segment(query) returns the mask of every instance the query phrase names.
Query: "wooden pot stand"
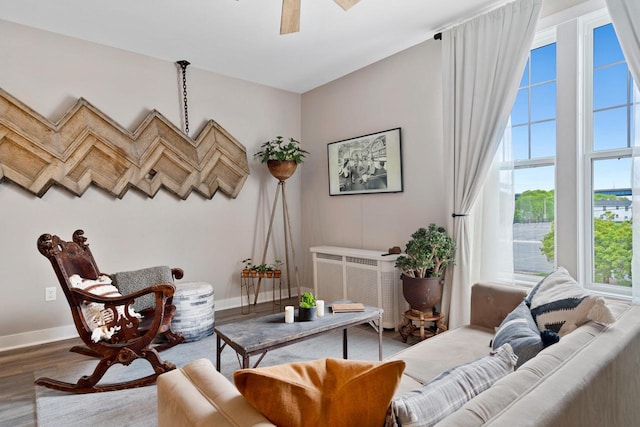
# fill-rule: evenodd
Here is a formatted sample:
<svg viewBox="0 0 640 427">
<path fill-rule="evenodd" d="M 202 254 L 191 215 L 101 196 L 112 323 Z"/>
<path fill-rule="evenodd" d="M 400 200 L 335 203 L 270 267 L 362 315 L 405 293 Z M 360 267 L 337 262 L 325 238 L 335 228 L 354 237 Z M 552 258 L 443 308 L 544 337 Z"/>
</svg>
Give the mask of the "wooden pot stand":
<svg viewBox="0 0 640 427">
<path fill-rule="evenodd" d="M 418 337 L 421 341 L 431 337 L 439 333 L 447 330 L 447 326 L 442 321 L 444 316 L 440 313 L 435 312 L 427 313 L 414 309 L 410 309 L 403 313 L 403 322 L 399 325 L 398 329 L 403 341 L 406 342 L 409 336 L 413 336 Z M 429 326 L 424 325 L 428 322 L 433 324 Z"/>
</svg>

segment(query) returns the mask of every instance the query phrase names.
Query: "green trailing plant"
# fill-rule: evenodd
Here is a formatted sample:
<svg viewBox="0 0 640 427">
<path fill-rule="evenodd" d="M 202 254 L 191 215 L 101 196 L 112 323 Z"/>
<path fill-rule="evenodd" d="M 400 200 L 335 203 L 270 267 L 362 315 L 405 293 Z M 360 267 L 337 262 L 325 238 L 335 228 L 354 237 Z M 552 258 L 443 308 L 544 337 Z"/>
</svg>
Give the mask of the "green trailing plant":
<svg viewBox="0 0 640 427">
<path fill-rule="evenodd" d="M 456 245 L 452 238 L 447 234 L 445 228 L 432 223 L 427 229 L 421 228 L 412 234 L 406 246 L 404 255 L 399 256 L 395 264 L 405 275 L 414 278 L 419 278 L 442 277 L 447 266 L 454 265 L 454 258 Z"/>
<path fill-rule="evenodd" d="M 299 305 L 302 308 L 311 308 L 316 306 L 316 300 L 314 296 L 311 292 L 305 292 L 302 296 Z"/>
<path fill-rule="evenodd" d="M 282 136 L 278 136 L 275 140 L 268 141 L 262 144 L 259 151 L 254 154 L 254 158 L 258 159 L 262 163 L 266 163 L 270 160 L 293 161 L 297 164 L 303 163 L 305 156 L 310 153 L 300 147 L 300 142 L 290 137 L 288 142 L 284 140 Z"/>
</svg>

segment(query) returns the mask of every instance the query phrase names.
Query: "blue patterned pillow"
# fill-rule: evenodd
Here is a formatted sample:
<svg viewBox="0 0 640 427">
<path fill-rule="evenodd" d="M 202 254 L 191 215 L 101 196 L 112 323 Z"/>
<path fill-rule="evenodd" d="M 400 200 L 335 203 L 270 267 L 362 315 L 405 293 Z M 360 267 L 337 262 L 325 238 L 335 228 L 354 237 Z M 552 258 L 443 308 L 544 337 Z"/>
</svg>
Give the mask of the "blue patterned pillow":
<svg viewBox="0 0 640 427">
<path fill-rule="evenodd" d="M 544 344 L 541 335 L 528 307 L 523 300 L 503 321 L 497 331 L 492 344 L 494 350 L 507 343 L 510 344 L 514 352 L 518 357 L 516 369 L 533 357 L 544 348 Z"/>
<path fill-rule="evenodd" d="M 466 364 L 449 369 L 421 387 L 392 400 L 387 413 L 385 427 L 409 426 L 414 427 L 423 427 L 432 426 L 457 410 L 474 397 L 490 387 L 499 379 L 514 371 L 517 358 L 509 344 L 505 345 L 487 355 Z"/>
<path fill-rule="evenodd" d="M 565 268 L 559 267 L 556 271 L 550 274 L 534 287 L 525 300 L 540 331 L 550 330 L 557 333 L 561 337 L 571 332 L 584 323 L 591 320 L 601 323 L 612 323 L 615 319 L 606 304 L 604 298 L 591 295 L 574 280 Z"/>
</svg>

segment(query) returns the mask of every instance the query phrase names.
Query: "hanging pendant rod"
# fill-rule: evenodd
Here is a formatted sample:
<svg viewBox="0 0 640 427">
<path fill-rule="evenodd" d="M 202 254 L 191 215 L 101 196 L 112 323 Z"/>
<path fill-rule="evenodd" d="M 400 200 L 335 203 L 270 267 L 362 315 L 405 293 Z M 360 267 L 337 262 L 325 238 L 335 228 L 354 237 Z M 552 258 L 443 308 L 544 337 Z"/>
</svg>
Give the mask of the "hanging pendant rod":
<svg viewBox="0 0 640 427">
<path fill-rule="evenodd" d="M 187 136 L 189 133 L 188 109 L 187 100 L 187 94 L 186 71 L 186 67 L 191 64 L 185 60 L 181 60 L 176 62 L 181 68 L 182 74 L 183 91 L 182 96 L 183 94 L 184 112 L 184 131 Z"/>
</svg>

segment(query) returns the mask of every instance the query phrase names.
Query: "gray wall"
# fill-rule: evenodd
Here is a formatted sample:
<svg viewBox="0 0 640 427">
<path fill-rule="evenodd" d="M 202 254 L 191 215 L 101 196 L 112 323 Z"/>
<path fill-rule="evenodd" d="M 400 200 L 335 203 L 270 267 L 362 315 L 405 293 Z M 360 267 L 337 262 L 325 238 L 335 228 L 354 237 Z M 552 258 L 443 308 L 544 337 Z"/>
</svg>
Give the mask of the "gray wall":
<svg viewBox="0 0 640 427">
<path fill-rule="evenodd" d="M 190 134 L 195 137 L 207 120 L 214 119 L 247 148 L 251 173 L 237 199 L 233 200 L 220 193 L 209 201 L 194 193 L 184 202 L 162 189 L 152 200 L 131 190 L 120 201 L 93 186 L 80 198 L 53 187 L 41 199 L 7 181 L 0 183 L 0 234 L 4 243 L 0 248 L 0 285 L 4 294 L 0 319 L 0 349 L 63 338 L 75 335 L 68 306 L 59 288 L 57 301 L 45 302 L 45 287 L 58 286 L 52 267 L 36 250 L 36 240 L 41 233 L 52 233 L 68 239 L 76 228 L 84 229 L 100 268 L 107 273 L 163 264 L 182 267 L 185 271 L 184 281 L 205 281 L 214 285 L 217 309 L 239 305 L 239 269 L 241 259 L 261 256 L 269 213 L 277 182 L 252 156 L 262 142 L 278 135 L 300 137 L 301 95 L 206 72 L 190 66 L 188 72 Z M 151 109 L 157 109 L 177 126 L 181 127 L 180 92 L 178 70 L 175 64 L 59 35 L 53 34 L 0 20 L 0 87 L 51 121 L 57 121 L 81 96 L 132 132 Z M 299 228 L 301 176 L 297 174 L 288 183 L 290 215 Z M 284 243 L 279 222 L 268 262 L 282 249 Z M 300 233 L 295 233 L 296 247 L 300 244 Z"/>
</svg>

